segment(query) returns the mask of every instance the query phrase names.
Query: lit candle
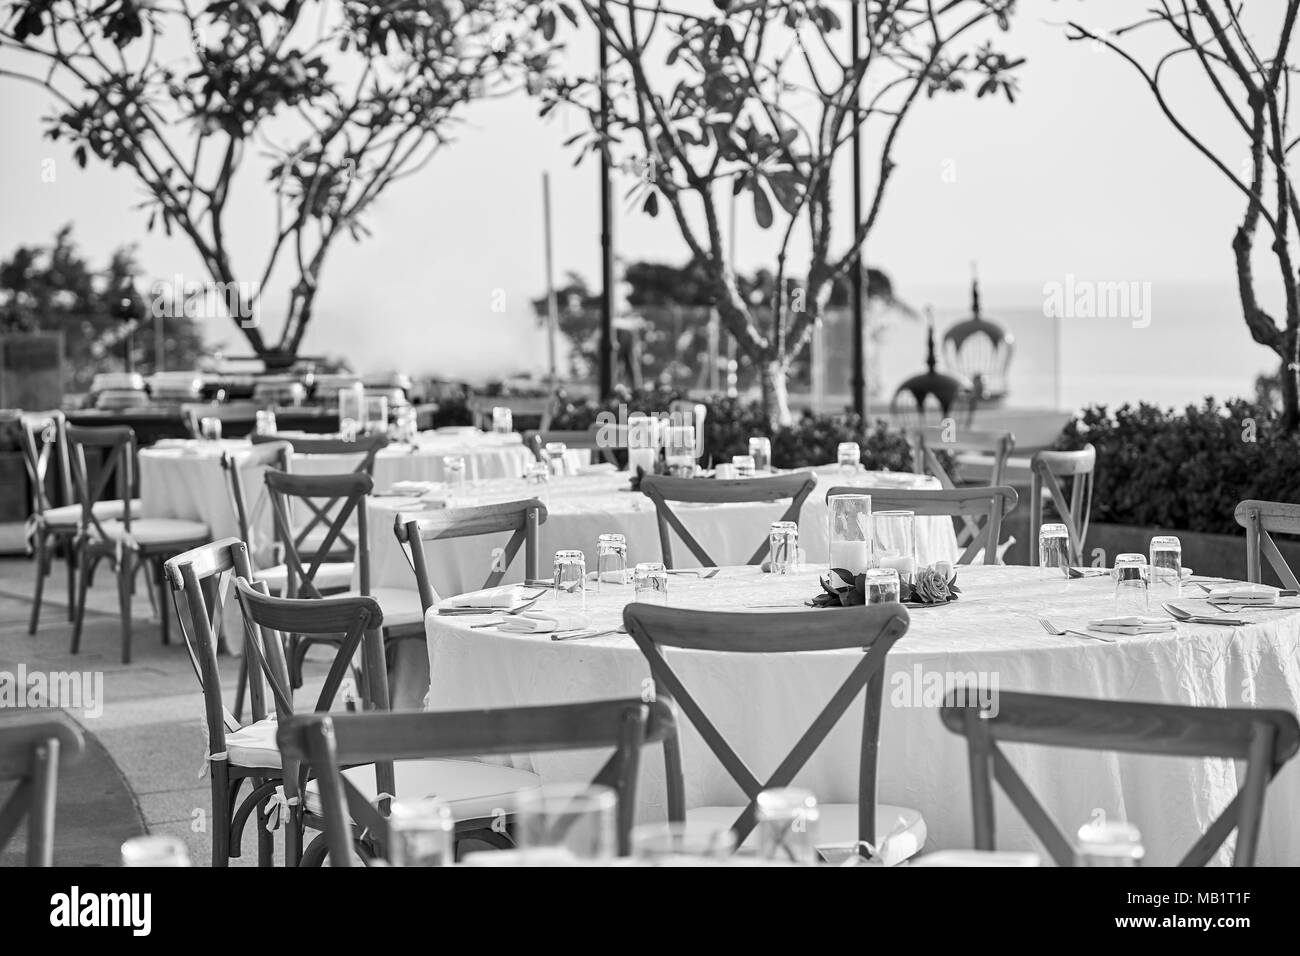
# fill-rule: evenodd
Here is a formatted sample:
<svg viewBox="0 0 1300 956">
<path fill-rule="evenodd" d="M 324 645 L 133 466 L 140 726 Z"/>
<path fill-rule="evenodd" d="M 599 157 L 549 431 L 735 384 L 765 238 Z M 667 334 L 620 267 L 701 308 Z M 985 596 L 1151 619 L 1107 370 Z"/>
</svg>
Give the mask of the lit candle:
<svg viewBox="0 0 1300 956">
<path fill-rule="evenodd" d="M 890 554 L 880 556 L 876 565 L 881 568 L 891 568 L 898 571 L 900 578 L 909 578 L 913 575 L 915 568 L 915 563 L 912 555 Z"/>
<path fill-rule="evenodd" d="M 829 555 L 831 568 L 841 568 L 855 575 L 863 573 L 871 566 L 871 555 L 869 543 L 863 540 L 833 540 L 830 544 L 830 551 Z"/>
</svg>

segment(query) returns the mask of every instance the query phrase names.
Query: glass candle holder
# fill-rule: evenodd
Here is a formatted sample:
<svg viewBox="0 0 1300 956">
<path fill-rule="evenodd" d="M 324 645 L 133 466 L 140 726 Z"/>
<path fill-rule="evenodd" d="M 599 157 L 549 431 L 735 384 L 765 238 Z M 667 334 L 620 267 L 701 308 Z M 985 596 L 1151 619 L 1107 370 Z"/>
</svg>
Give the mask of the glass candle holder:
<svg viewBox="0 0 1300 956">
<path fill-rule="evenodd" d="M 866 604 L 872 604 L 898 602 L 900 598 L 900 579 L 898 571 L 892 568 L 874 568 L 868 570 L 865 575 L 865 582 Z"/>
<path fill-rule="evenodd" d="M 771 524 L 769 535 L 769 560 L 771 573 L 787 574 L 797 569 L 799 532 L 797 523 L 790 521 L 779 521 Z"/>
<path fill-rule="evenodd" d="M 872 517 L 874 543 L 873 554 L 875 567 L 896 570 L 901 580 L 911 582 L 916 570 L 915 521 L 914 512 L 905 510 L 875 512 Z"/>
<path fill-rule="evenodd" d="M 749 456 L 753 459 L 755 471 L 761 473 L 770 472 L 772 467 L 771 442 L 767 437 L 758 436 L 749 438 L 748 449 Z"/>
<path fill-rule="evenodd" d="M 379 434 L 387 431 L 389 420 L 389 408 L 387 395 L 363 396 L 364 415 L 363 419 L 365 434 Z"/>
<path fill-rule="evenodd" d="M 837 445 L 837 465 L 842 472 L 849 474 L 857 473 L 861 467 L 861 453 L 859 444 L 855 442 L 842 442 Z"/>
<path fill-rule="evenodd" d="M 1134 824 L 1123 821 L 1106 821 L 1085 824 L 1078 831 L 1077 859 L 1080 866 L 1098 867 L 1113 866 L 1139 867 L 1144 854 L 1140 831 Z"/>
<path fill-rule="evenodd" d="M 689 426 L 667 426 L 665 437 L 665 458 L 670 474 L 676 477 L 693 477 L 695 472 L 695 429 Z"/>
<path fill-rule="evenodd" d="M 863 573 L 872 566 L 872 516 L 870 495 L 849 494 L 831 496 L 828 501 L 829 523 L 828 530 L 829 552 L 829 567 L 842 569 L 853 575 Z"/>
<path fill-rule="evenodd" d="M 738 455 L 732 457 L 732 464 L 737 478 L 751 478 L 755 476 L 756 466 L 754 458 L 748 455 Z"/>
</svg>

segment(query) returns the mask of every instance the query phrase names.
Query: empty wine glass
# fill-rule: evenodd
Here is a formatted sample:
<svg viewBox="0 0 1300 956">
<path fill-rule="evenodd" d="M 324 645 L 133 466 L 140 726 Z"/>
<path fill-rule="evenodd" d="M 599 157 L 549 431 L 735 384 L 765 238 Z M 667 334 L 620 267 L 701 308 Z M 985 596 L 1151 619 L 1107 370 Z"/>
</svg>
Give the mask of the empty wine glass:
<svg viewBox="0 0 1300 956">
<path fill-rule="evenodd" d="M 1181 543 L 1177 536 L 1154 536 L 1151 540 L 1149 548 L 1150 580 L 1150 588 L 1158 592 L 1158 600 L 1181 596 Z"/>
<path fill-rule="evenodd" d="M 1130 553 L 1119 555 L 1115 561 L 1113 572 L 1115 580 L 1115 612 L 1120 615 L 1135 614 L 1145 614 L 1149 609 L 1149 596 L 1148 569 L 1146 556 L 1139 554 Z"/>
<path fill-rule="evenodd" d="M 612 788 L 593 784 L 547 784 L 532 790 L 520 791 L 516 798 L 516 844 L 524 850 L 547 849 L 557 851 L 557 858 L 568 857 L 577 861 L 605 861 L 613 859 L 617 853 L 616 826 L 617 798 Z"/>
<path fill-rule="evenodd" d="M 627 551 L 626 536 L 618 533 L 606 533 L 598 536 L 597 559 L 597 591 L 601 590 L 605 584 L 623 585 L 627 583 L 626 557 Z"/>
</svg>

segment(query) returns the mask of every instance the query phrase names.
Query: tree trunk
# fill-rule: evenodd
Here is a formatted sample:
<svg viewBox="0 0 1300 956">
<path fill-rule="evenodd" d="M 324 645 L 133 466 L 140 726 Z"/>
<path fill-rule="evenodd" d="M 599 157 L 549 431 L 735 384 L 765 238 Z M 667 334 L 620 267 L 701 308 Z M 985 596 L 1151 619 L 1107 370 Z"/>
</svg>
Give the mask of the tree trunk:
<svg viewBox="0 0 1300 956">
<path fill-rule="evenodd" d="M 1280 427 L 1284 433 L 1290 434 L 1300 431 L 1300 353 L 1298 349 L 1300 338 L 1296 331 L 1292 330 L 1286 333 L 1284 337 L 1287 355 L 1283 357 L 1279 370 L 1279 377 L 1281 400 L 1281 412 Z"/>
<path fill-rule="evenodd" d="M 780 359 L 766 359 L 761 366 L 762 403 L 764 411 L 774 427 L 792 424 L 792 416 L 789 405 L 788 388 L 788 364 Z"/>
</svg>

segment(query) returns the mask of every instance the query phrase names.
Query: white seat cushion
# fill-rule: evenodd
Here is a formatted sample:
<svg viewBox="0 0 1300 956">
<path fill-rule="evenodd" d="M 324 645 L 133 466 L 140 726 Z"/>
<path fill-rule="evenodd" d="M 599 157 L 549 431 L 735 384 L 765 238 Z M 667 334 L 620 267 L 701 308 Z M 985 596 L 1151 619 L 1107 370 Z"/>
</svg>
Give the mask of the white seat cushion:
<svg viewBox="0 0 1300 956">
<path fill-rule="evenodd" d="M 529 772 L 496 764 L 470 760 L 431 759 L 394 762 L 397 799 L 413 800 L 428 797 L 436 797 L 449 806 L 456 820 L 490 819 L 501 812 L 512 813 L 519 792 L 540 787 L 540 778 Z M 343 774 L 373 804 L 377 794 L 374 765 L 347 768 Z M 318 783 L 314 780 L 307 784 L 305 806 L 313 815 L 321 812 Z"/>
<path fill-rule="evenodd" d="M 348 588 L 351 583 L 355 566 L 352 562 L 322 563 L 314 577 L 315 584 L 318 589 L 325 590 Z M 283 595 L 287 581 L 287 566 L 282 564 L 256 571 L 255 579 L 266 583 L 272 594 Z"/>
<path fill-rule="evenodd" d="M 389 627 L 423 623 L 424 614 L 418 591 L 413 589 L 381 587 L 371 589 L 369 596 L 374 598 L 380 605 L 383 612 L 383 627 Z M 343 595 L 329 595 L 333 597 L 345 596 L 350 597 L 361 596 L 358 590 L 350 590 Z"/>
<path fill-rule="evenodd" d="M 82 512 L 80 503 L 46 509 L 41 516 L 47 525 L 56 526 L 75 526 L 80 521 Z M 123 502 L 119 500 L 96 501 L 92 506 L 92 513 L 102 521 L 119 518 L 123 512 Z M 139 499 L 133 499 L 131 506 L 134 514 L 142 507 Z"/>
<path fill-rule="evenodd" d="M 208 526 L 202 522 L 168 518 L 133 518 L 129 532 L 129 537 L 142 545 L 165 545 L 175 543 L 206 542 L 210 537 Z M 108 521 L 101 524 L 105 535 L 111 540 L 128 537 L 128 531 L 120 521 Z"/>
<path fill-rule="evenodd" d="M 878 841 L 888 838 L 882 848 L 885 865 L 895 865 L 916 855 L 926 843 L 927 829 L 923 818 L 917 810 L 885 804 L 876 804 L 876 832 Z M 833 861 L 845 856 L 857 844 L 858 826 L 858 809 L 856 804 L 820 804 L 816 832 L 817 846 L 824 856 Z M 711 806 L 689 810 L 687 816 L 688 824 L 715 829 L 729 828 L 742 811 L 742 807 Z M 755 828 L 742 846 L 742 850 L 757 849 L 758 837 Z"/>
<path fill-rule="evenodd" d="M 281 768 L 281 759 L 276 740 L 277 723 L 274 718 L 267 718 L 226 734 L 227 755 L 230 764 L 243 767 L 277 769 Z"/>
</svg>

